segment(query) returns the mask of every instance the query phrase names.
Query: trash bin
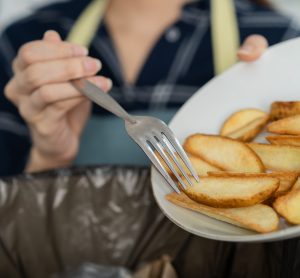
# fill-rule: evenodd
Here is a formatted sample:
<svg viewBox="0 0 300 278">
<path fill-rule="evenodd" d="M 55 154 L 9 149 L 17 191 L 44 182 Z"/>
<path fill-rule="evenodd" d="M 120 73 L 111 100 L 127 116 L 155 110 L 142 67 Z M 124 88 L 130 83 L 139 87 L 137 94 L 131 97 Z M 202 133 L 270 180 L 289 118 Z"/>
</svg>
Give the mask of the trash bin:
<svg viewBox="0 0 300 278">
<path fill-rule="evenodd" d="M 265 277 L 300 277 L 300 239 L 295 239 L 281 242 L 249 244 L 242 244 L 214 241 L 194 236 L 177 227 L 162 214 L 155 202 L 151 192 L 150 172 L 147 168 L 102 166 L 65 169 L 30 175 L 21 175 L 0 180 L 0 278 L 20 277 L 33 278 L 60 277 L 61 274 L 71 272 L 83 266 L 91 266 L 124 267 L 134 275 L 147 266 L 158 266 L 159 271 L 150 271 L 142 277 L 174 277 L 172 271 L 166 276 L 164 269 L 174 268 L 177 277 Z"/>
</svg>

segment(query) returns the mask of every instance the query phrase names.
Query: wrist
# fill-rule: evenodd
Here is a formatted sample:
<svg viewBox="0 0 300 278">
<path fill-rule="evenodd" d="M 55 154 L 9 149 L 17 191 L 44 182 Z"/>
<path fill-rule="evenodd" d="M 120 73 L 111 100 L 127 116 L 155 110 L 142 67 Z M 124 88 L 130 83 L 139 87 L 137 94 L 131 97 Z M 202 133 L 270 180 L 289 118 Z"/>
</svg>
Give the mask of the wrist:
<svg viewBox="0 0 300 278">
<path fill-rule="evenodd" d="M 57 168 L 64 167 L 71 165 L 73 159 L 60 159 L 53 157 L 50 155 L 40 153 L 37 149 L 33 147 L 30 151 L 29 158 L 25 168 L 25 172 L 30 173 L 53 169 Z"/>
</svg>

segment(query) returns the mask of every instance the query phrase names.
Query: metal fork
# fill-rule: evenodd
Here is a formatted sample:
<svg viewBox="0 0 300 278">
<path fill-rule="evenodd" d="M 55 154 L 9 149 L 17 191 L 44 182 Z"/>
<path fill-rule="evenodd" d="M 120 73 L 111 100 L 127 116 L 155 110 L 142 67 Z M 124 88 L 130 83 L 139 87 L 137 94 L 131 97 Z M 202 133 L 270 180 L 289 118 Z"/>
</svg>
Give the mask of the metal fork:
<svg viewBox="0 0 300 278">
<path fill-rule="evenodd" d="M 168 183 L 177 193 L 180 193 L 179 188 L 168 173 L 164 168 L 157 154 L 157 152 L 170 169 L 172 173 L 177 179 L 181 186 L 186 190 L 186 185 L 181 176 L 183 176 L 190 186 L 192 183 L 190 175 L 191 174 L 197 182 L 199 182 L 199 178 L 188 157 L 173 133 L 164 122 L 154 117 L 142 116 L 134 116 L 127 113 L 110 95 L 105 93 L 97 86 L 85 79 L 80 79 L 72 81 L 73 86 L 88 98 L 100 106 L 121 118 L 124 119 L 127 133 L 142 149 L 146 154 L 153 164 Z M 176 155 L 177 154 L 184 163 L 190 172 L 190 173 L 186 173 Z M 179 169 L 180 173 L 177 172 L 174 166 L 174 162 Z"/>
</svg>

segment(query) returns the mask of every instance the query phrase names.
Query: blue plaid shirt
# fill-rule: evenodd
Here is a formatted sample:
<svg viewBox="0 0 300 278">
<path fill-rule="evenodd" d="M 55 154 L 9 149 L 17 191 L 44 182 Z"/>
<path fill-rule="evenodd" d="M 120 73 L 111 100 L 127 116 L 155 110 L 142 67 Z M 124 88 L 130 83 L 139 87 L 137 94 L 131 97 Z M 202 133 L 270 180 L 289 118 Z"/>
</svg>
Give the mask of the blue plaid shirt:
<svg viewBox="0 0 300 278">
<path fill-rule="evenodd" d="M 138 76 L 136 83 L 132 86 L 128 86 L 125 82 L 117 56 L 104 22 L 99 28 L 90 48 L 90 55 L 99 58 L 103 64 L 102 74 L 111 78 L 114 84 L 111 95 L 129 111 L 178 108 L 200 87 L 213 77 L 213 64 L 210 23 L 210 10 L 209 1 L 204 0 L 185 5 L 179 19 L 163 33 L 150 53 Z M 5 85 L 12 76 L 11 64 L 19 49 L 26 42 L 42 38 L 44 31 L 51 29 L 57 30 L 64 39 L 81 12 L 90 1 L 86 0 L 74 0 L 51 5 L 38 10 L 30 16 L 19 21 L 6 29 L 3 33 L 0 40 L 0 176 L 17 174 L 23 171 L 31 144 L 28 130 L 15 107 L 5 99 L 3 93 Z M 255 5 L 247 0 L 235 0 L 236 8 L 241 37 L 241 41 L 251 34 L 260 34 L 266 37 L 271 45 L 300 35 L 300 26 L 288 18 L 270 9 Z M 106 113 L 100 108 L 94 105 L 93 110 L 94 115 Z"/>
</svg>

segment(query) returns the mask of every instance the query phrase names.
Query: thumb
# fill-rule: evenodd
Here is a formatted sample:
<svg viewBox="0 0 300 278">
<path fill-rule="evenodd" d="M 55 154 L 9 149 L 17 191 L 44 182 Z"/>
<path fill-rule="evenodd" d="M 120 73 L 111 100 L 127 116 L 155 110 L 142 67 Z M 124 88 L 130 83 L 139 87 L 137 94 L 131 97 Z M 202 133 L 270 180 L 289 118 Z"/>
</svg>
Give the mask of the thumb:
<svg viewBox="0 0 300 278">
<path fill-rule="evenodd" d="M 268 45 L 267 39 L 260 35 L 252 35 L 247 38 L 246 39 L 243 44 L 239 50 L 237 54 L 240 60 L 248 62 L 257 60 L 264 52 L 267 49 Z"/>
<path fill-rule="evenodd" d="M 59 34 L 58 33 L 58 32 L 52 30 L 48 30 L 50 31 L 47 31 L 44 33 L 43 40 L 50 42 L 61 42 L 62 40 Z"/>
</svg>

